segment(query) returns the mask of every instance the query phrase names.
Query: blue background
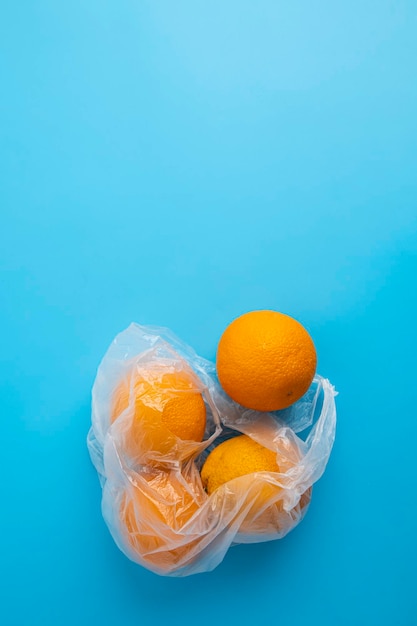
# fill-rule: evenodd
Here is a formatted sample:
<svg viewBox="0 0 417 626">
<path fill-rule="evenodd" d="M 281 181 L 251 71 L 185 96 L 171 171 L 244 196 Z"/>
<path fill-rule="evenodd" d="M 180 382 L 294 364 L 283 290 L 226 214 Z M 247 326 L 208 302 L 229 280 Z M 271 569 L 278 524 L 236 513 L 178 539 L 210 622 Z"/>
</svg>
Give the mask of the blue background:
<svg viewBox="0 0 417 626">
<path fill-rule="evenodd" d="M 187 1 L 25 0 L 2 3 L 0 13 L 1 146 L 0 151 L 0 281 L 1 554 L 0 621 L 7 626 L 175 624 L 275 623 L 285 625 L 417 625 L 415 566 L 417 557 L 416 528 L 415 400 L 416 388 L 417 156 L 416 1 Z M 162 579 L 129 562 L 115 547 L 101 517 L 99 484 L 86 452 L 85 438 L 89 425 L 90 391 L 98 364 L 114 335 L 133 321 L 166 325 L 210 359 L 223 328 L 238 314 L 255 308 L 274 308 L 297 317 L 310 330 L 319 352 L 319 371 L 339 389 L 337 441 L 325 475 L 316 487 L 311 508 L 304 522 L 282 542 L 233 548 L 215 572 L 184 579 Z"/>
</svg>

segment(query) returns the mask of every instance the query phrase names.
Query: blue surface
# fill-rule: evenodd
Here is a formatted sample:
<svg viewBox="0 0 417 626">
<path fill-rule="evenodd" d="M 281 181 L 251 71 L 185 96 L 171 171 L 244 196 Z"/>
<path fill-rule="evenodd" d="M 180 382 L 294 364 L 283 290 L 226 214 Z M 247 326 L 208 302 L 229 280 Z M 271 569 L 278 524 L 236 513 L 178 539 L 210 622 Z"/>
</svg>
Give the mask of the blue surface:
<svg viewBox="0 0 417 626">
<path fill-rule="evenodd" d="M 416 1 L 289 2 L 267 1 L 70 1 L 2 2 L 0 17 L 1 146 L 0 151 L 0 387 L 2 506 L 0 526 L 1 581 L 0 622 L 6 626 L 177 624 L 237 624 L 410 626 L 417 624 L 415 581 L 416 545 L 415 392 L 416 384 L 417 164 Z M 115 547 L 101 517 L 99 484 L 86 452 L 85 438 L 89 424 L 90 391 L 97 366 L 112 337 L 132 321 L 166 325 L 210 359 L 225 325 L 244 310 L 275 308 L 299 318 L 312 333 L 319 353 L 319 370 L 339 388 L 337 441 L 326 473 L 317 486 L 306 520 L 282 542 L 233 548 L 216 572 L 185 579 L 161 579 L 129 562 Z"/>
</svg>

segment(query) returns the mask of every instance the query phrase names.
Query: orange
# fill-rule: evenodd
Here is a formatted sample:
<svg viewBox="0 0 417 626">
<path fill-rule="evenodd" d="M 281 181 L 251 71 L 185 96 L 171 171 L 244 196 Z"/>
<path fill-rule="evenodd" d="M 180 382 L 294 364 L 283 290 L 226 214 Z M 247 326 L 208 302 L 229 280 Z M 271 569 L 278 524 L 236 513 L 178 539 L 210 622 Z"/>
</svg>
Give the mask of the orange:
<svg viewBox="0 0 417 626">
<path fill-rule="evenodd" d="M 239 507 L 247 510 L 238 532 L 245 534 L 260 533 L 265 534 L 284 530 L 296 516 L 300 517 L 303 510 L 310 501 L 311 489 L 307 490 L 301 497 L 299 502 L 290 512 L 284 511 L 282 498 L 284 489 L 267 476 L 254 476 L 258 472 L 284 473 L 294 467 L 301 458 L 298 450 L 292 442 L 281 443 L 282 450 L 280 454 L 266 448 L 246 435 L 241 435 L 225 441 L 216 447 L 208 456 L 201 471 L 202 483 L 208 494 L 212 494 L 223 485 L 229 483 L 223 497 L 229 500 L 229 507 L 239 503 Z"/>
<path fill-rule="evenodd" d="M 206 421 L 206 408 L 201 392 L 201 383 L 191 369 L 184 364 L 181 369 L 176 370 L 162 364 L 153 364 L 152 366 L 134 369 L 129 376 L 121 381 L 114 392 L 111 419 L 113 423 L 131 403 L 133 410 L 133 414 L 128 431 L 125 435 L 128 451 L 132 454 L 136 451 L 146 452 L 146 448 L 165 454 L 175 445 L 175 437 L 188 441 L 201 442 L 204 436 Z"/>
<path fill-rule="evenodd" d="M 246 435 L 240 435 L 225 441 L 214 448 L 207 458 L 202 469 L 201 474 L 203 485 L 210 496 L 221 485 L 240 476 L 262 471 L 276 472 L 280 472 L 276 458 L 276 453 L 264 447 Z"/>
<path fill-rule="evenodd" d="M 184 527 L 198 510 L 206 497 L 198 482 L 187 476 L 173 472 L 156 471 L 148 474 L 141 474 L 140 479 L 123 494 L 120 509 L 120 521 L 122 533 L 129 546 L 140 560 L 163 571 L 169 571 L 184 564 L 191 556 L 191 552 L 200 540 L 199 534 L 188 530 Z"/>
<path fill-rule="evenodd" d="M 315 347 L 309 334 L 301 324 L 291 317 L 275 311 L 261 310 L 247 313 L 237 318 L 226 328 L 219 342 L 217 353 L 217 372 L 221 386 L 234 401 L 248 408 L 260 411 L 273 411 L 286 408 L 298 400 L 308 389 L 314 377 L 317 360 Z"/>
</svg>

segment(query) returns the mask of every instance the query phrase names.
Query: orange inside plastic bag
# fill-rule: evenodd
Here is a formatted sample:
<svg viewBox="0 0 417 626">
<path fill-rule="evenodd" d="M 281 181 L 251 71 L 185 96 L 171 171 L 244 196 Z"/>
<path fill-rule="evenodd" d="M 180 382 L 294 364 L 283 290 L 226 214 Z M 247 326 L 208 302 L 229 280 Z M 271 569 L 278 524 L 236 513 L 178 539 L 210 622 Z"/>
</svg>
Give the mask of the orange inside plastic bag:
<svg viewBox="0 0 417 626">
<path fill-rule="evenodd" d="M 166 330 L 132 324 L 127 330 L 117 336 L 101 363 L 93 389 L 92 427 L 88 439 L 90 454 L 103 486 L 103 515 L 116 542 L 128 557 L 158 574 L 180 576 L 211 570 L 219 564 L 232 544 L 264 541 L 284 537 L 302 518 L 310 503 L 312 485 L 323 473 L 333 444 L 336 418 L 333 386 L 317 376 L 310 391 L 282 417 L 243 409 L 228 398 L 218 385 L 213 364 L 201 358 Z M 222 439 L 243 433 L 276 452 L 280 472 L 262 472 L 241 476 L 225 483 L 208 496 L 202 485 L 199 470 L 208 452 Z M 201 419 L 198 430 L 177 429 L 182 422 L 181 410 L 185 407 Z M 309 427 L 311 431 L 304 442 L 295 433 Z M 194 435 L 194 440 L 177 436 L 184 433 Z M 169 403 L 174 406 L 172 419 Z"/>
<path fill-rule="evenodd" d="M 167 459 L 182 461 L 186 456 L 194 453 L 196 449 L 193 443 L 187 446 L 186 442 L 200 443 L 203 439 L 206 426 L 206 408 L 201 392 L 204 387 L 192 370 L 183 359 L 172 360 L 156 358 L 145 365 L 136 365 L 120 380 L 112 397 L 111 424 L 120 418 L 117 428 L 123 441 L 123 453 L 128 455 L 138 463 L 155 463 L 163 464 Z"/>
</svg>

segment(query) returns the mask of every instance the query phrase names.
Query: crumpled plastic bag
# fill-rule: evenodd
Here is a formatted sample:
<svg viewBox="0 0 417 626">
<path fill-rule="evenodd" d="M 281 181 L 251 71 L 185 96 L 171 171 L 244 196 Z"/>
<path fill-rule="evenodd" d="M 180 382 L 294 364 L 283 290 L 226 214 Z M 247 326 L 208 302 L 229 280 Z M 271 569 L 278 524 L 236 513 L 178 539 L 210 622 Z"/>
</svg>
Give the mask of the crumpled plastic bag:
<svg viewBox="0 0 417 626">
<path fill-rule="evenodd" d="M 334 442 L 336 422 L 335 391 L 329 381 L 317 375 L 307 393 L 296 403 L 287 409 L 274 413 L 262 413 L 240 407 L 224 393 L 218 382 L 214 364 L 202 358 L 165 328 L 132 324 L 115 338 L 99 366 L 92 393 L 92 425 L 87 438 L 88 449 L 102 486 L 102 513 L 114 540 L 127 557 L 159 575 L 181 576 L 210 571 L 220 564 L 231 544 L 253 543 L 282 538 L 301 521 L 309 505 L 313 485 L 323 474 Z M 143 428 L 135 428 L 135 438 L 132 446 L 132 425 L 137 416 L 135 381 L 140 374 L 146 394 L 147 377 L 160 366 L 173 373 L 185 372 L 193 377 L 189 389 L 180 389 L 184 393 L 202 393 L 206 407 L 207 419 L 203 442 L 184 441 L 176 437 L 155 419 L 155 423 L 146 422 L 145 412 Z M 199 472 L 210 451 L 223 440 L 244 433 L 278 454 L 281 473 L 261 472 L 240 477 L 226 483 L 209 496 L 203 488 Z M 124 405 L 120 407 L 118 417 L 114 420 L 115 398 L 122 383 L 125 391 Z"/>
</svg>

